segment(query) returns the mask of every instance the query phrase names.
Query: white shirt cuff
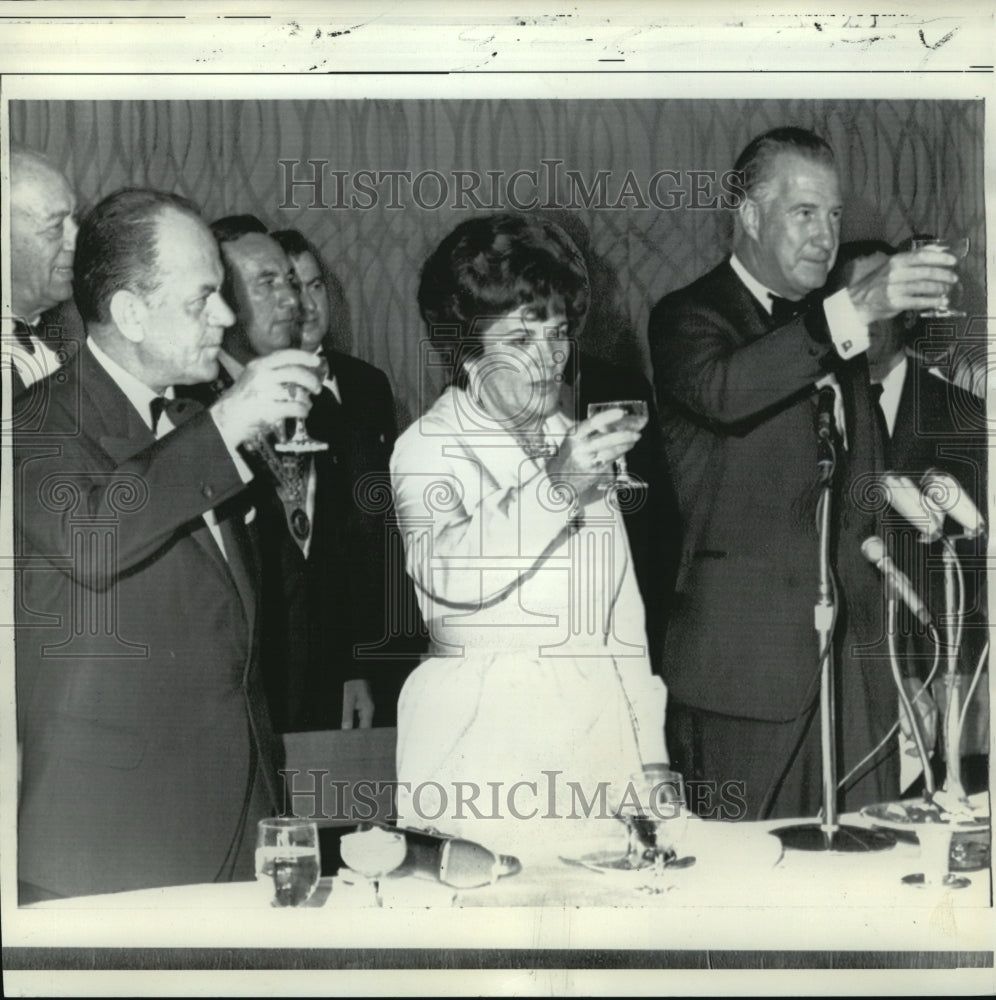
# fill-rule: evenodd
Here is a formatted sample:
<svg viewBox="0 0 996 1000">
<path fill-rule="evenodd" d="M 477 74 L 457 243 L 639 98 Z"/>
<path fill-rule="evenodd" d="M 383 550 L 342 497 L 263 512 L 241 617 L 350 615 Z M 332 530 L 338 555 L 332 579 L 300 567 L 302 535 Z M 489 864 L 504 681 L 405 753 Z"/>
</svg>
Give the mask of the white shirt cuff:
<svg viewBox="0 0 996 1000">
<path fill-rule="evenodd" d="M 831 338 L 838 354 L 846 360 L 866 351 L 870 343 L 867 327 L 860 318 L 846 289 L 842 289 L 822 302 Z"/>
<path fill-rule="evenodd" d="M 212 418 L 225 446 L 229 453 L 236 468 L 237 473 L 244 483 L 248 483 L 254 478 L 254 474 L 252 470 L 239 453 L 237 449 L 240 442 L 231 442 L 222 431 L 215 418 L 213 411 L 209 410 Z"/>
</svg>

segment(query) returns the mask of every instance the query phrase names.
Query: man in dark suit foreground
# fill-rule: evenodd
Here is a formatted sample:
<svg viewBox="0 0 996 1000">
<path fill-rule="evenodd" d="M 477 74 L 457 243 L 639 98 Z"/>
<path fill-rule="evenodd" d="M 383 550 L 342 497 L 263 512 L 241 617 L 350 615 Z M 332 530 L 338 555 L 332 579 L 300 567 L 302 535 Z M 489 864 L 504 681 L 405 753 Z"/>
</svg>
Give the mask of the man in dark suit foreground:
<svg viewBox="0 0 996 1000">
<path fill-rule="evenodd" d="M 861 500 L 861 486 L 882 464 L 882 443 L 871 414 L 864 360 L 870 321 L 940 303 L 953 278 L 954 257 L 933 251 L 897 255 L 823 303 L 819 297 L 837 252 L 842 205 L 833 153 L 823 140 L 799 128 L 776 129 L 752 141 L 737 161 L 745 195 L 736 213 L 733 256 L 688 287 L 667 296 L 652 311 L 649 335 L 665 443 L 678 495 L 684 538 L 676 601 L 666 636 L 664 676 L 669 686 L 668 744 L 677 767 L 690 778 L 720 785 L 735 782 L 748 817 L 813 815 L 821 800 L 818 700 L 819 656 L 814 620 L 818 575 L 814 514 L 817 491 L 817 387 L 837 414 L 838 441 L 832 554 L 838 581 L 836 639 L 838 766 L 850 807 L 896 795 L 894 754 L 872 752 L 895 718 L 895 699 L 887 661 L 881 658 L 880 588 L 873 569 L 860 556 L 860 543 L 876 530 L 874 514 Z"/>
<path fill-rule="evenodd" d="M 305 416 L 318 382 L 303 352 L 284 352 L 253 363 L 210 410 L 172 398 L 173 386 L 213 379 L 224 329 L 234 317 L 219 293 L 223 273 L 215 240 L 191 203 L 155 191 L 125 190 L 106 198 L 83 220 L 76 253 L 74 287 L 89 339 L 61 376 L 43 383 L 48 401 L 40 430 L 16 432 L 15 551 L 20 569 L 17 615 L 17 708 L 24 749 L 17 851 L 22 900 L 252 877 L 255 824 L 279 803 L 276 776 L 280 749 L 270 723 L 257 670 L 257 563 L 246 527 L 245 483 L 249 474 L 235 448 L 279 419 Z M 304 387 L 297 401 L 288 400 L 287 383 Z"/>
</svg>

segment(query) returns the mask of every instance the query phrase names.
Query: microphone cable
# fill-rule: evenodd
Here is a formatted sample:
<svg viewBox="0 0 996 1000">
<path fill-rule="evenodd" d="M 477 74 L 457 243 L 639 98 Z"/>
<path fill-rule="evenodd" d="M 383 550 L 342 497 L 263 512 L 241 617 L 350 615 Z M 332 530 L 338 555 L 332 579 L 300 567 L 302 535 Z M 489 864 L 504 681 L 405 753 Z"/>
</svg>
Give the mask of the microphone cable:
<svg viewBox="0 0 996 1000">
<path fill-rule="evenodd" d="M 880 753 L 900 729 L 900 721 L 898 717 L 883 737 L 845 776 L 838 781 L 838 790 L 840 790 Z M 932 624 L 929 628 L 929 634 L 934 644 L 934 659 L 930 671 L 920 687 L 912 697 L 911 702 L 916 702 L 927 692 L 939 668 L 941 660 L 940 653 L 940 638 L 935 628 Z"/>
</svg>

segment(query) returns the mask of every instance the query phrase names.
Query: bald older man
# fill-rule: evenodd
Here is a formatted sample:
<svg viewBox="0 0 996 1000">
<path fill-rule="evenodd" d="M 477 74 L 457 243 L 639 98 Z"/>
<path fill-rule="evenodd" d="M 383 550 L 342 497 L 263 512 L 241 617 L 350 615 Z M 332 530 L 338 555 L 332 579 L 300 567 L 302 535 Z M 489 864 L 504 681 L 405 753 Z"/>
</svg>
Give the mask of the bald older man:
<svg viewBox="0 0 996 1000">
<path fill-rule="evenodd" d="M 11 185 L 10 192 L 11 303 L 14 320 L 14 340 L 10 346 L 10 363 L 12 371 L 12 390 L 15 395 L 54 372 L 65 359 L 65 353 L 58 349 L 58 339 L 46 335 L 43 313 L 71 298 L 74 254 L 77 233 L 76 198 L 69 181 L 45 156 L 24 147 L 13 147 L 10 156 Z"/>
</svg>

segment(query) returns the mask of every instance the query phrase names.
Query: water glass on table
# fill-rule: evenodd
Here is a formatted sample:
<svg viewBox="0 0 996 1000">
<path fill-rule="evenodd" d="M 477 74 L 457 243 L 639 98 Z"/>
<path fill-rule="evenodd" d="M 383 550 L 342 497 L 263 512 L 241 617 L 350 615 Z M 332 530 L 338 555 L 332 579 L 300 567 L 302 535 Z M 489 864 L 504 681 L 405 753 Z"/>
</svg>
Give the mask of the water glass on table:
<svg viewBox="0 0 996 1000">
<path fill-rule="evenodd" d="M 289 817 L 260 819 L 257 829 L 255 864 L 257 882 L 274 907 L 293 907 L 302 905 L 312 896 L 319 882 L 321 869 L 317 825 L 312 821 Z"/>
</svg>

